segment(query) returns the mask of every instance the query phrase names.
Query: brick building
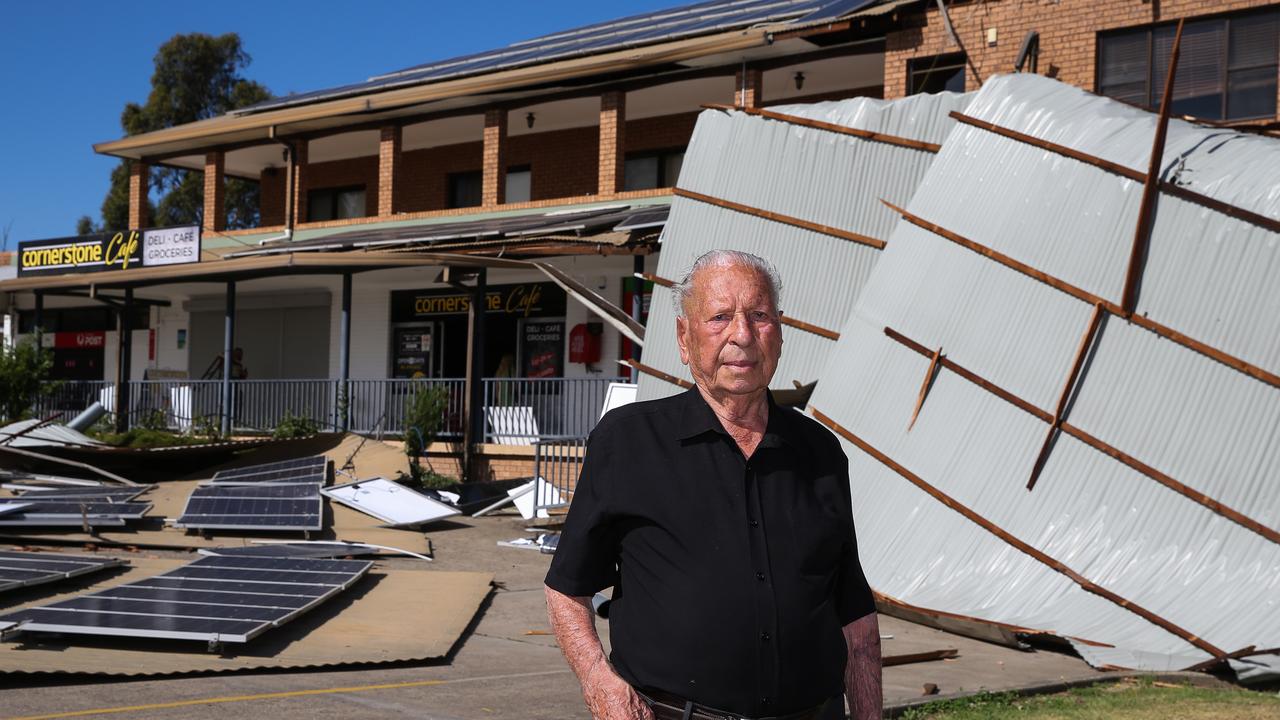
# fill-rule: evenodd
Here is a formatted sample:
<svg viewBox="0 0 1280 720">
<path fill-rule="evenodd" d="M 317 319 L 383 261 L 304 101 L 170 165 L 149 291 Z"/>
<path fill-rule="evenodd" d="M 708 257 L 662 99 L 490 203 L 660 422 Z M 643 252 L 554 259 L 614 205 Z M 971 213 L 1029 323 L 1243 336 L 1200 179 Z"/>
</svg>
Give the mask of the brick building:
<svg viewBox="0 0 1280 720">
<path fill-rule="evenodd" d="M 88 278 L 73 273 L 0 281 L 18 331 L 103 332 L 104 342 L 75 356 L 94 368 L 66 378 L 137 381 L 164 373 L 198 379 L 231 346 L 242 347 L 250 378 L 293 382 L 475 377 L 610 378 L 630 350 L 621 330 L 533 265 L 505 266 L 497 259 L 545 262 L 630 315 L 636 307 L 634 271 L 652 268 L 660 229 L 698 113 L 706 103 L 756 107 L 864 96 L 895 98 L 918 92 L 975 90 L 986 77 L 1020 68 L 1147 107 L 1158 103 L 1175 25 L 1186 19 L 1173 111 L 1210 121 L 1276 129 L 1280 46 L 1280 2 L 1259 0 L 994 0 L 933 3 L 919 0 L 718 0 L 563 32 L 476 55 L 395 71 L 357 83 L 281 98 L 213 119 L 100 144 L 95 151 L 131 161 L 131 227 L 148 228 L 144 195 L 150 166 L 170 166 L 204 172 L 206 188 L 199 264 L 160 277 L 147 267 L 94 278 L 94 288 L 117 292 L 114 311 L 57 293 L 88 289 Z M 462 311 L 419 312 L 470 292 L 481 265 L 488 293 L 537 292 L 547 300 L 541 314 L 488 312 L 478 321 Z M 260 227 L 228 230 L 223 185 L 228 176 L 258 182 L 261 200 Z M 592 362 L 573 362 L 569 336 L 578 325 L 589 326 L 601 349 Z M 136 348 L 122 374 L 118 319 L 127 303 L 134 304 L 130 335 Z M 443 272 L 452 262 L 427 251 L 471 257 L 470 273 L 460 286 Z M 560 346 L 552 363 L 534 368 L 529 348 L 535 334 L 543 358 L 549 337 Z M 607 227 L 584 220 L 613 212 L 626 217 Z M 234 341 L 223 336 L 228 314 L 236 321 Z M 344 264 L 341 255 L 362 255 L 363 266 Z M 404 349 L 419 341 L 427 360 Z M 471 345 L 477 326 L 485 331 L 482 345 Z"/>
</svg>

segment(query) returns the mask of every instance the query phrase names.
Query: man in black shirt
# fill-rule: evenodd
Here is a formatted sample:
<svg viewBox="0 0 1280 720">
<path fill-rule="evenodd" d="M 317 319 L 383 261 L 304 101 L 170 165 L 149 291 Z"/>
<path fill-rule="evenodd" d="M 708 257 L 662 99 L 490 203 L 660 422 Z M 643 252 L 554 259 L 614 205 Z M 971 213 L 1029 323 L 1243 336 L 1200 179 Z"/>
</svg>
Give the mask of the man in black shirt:
<svg viewBox="0 0 1280 720">
<path fill-rule="evenodd" d="M 597 718 L 821 718 L 824 706 L 844 690 L 855 719 L 879 718 L 881 711 L 879 634 L 872 596 L 857 559 L 846 459 L 835 437 L 811 419 L 775 404 L 768 389 L 782 346 L 776 274 L 766 261 L 744 253 L 714 250 L 700 258 L 675 292 L 680 310 L 676 328 L 682 361 L 688 365 L 697 387 L 675 397 L 629 405 L 609 413 L 592 432 L 580 481 L 546 582 L 549 613 L 556 636 L 581 684 L 589 710 Z M 613 656 L 605 659 L 589 602 L 595 591 L 614 587 L 609 617 Z"/>
</svg>

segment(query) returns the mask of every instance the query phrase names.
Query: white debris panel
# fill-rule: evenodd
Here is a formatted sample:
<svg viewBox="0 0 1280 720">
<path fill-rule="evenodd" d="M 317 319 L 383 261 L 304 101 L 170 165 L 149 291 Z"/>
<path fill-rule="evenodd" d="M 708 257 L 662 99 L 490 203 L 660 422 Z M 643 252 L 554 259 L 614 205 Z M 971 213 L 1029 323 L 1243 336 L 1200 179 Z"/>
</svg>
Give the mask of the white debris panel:
<svg viewBox="0 0 1280 720">
<path fill-rule="evenodd" d="M 802 224 L 825 226 L 880 242 L 887 239 L 898 218 L 878 200 L 883 196 L 899 204 L 909 201 L 936 152 L 736 110 L 707 110 L 700 115 L 681 170 L 676 197 L 664 231 L 656 276 L 678 282 L 699 255 L 717 247 L 753 252 L 772 261 L 783 279 L 782 305 L 786 316 L 820 328 L 839 331 L 881 252 L 877 247 L 806 227 Z M 768 108 L 769 113 L 866 131 L 937 146 L 954 123 L 947 113 L 965 108 L 971 95 L 942 94 L 887 101 L 870 98 Z M 679 359 L 671 290 L 658 284 L 655 288 L 646 330 L 642 363 L 661 372 L 687 381 L 691 378 Z M 835 341 L 796 326 L 783 326 L 785 350 L 773 387 L 791 389 L 794 381 L 809 383 L 816 379 Z M 667 380 L 641 373 L 638 399 L 655 399 L 681 391 Z M 730 209 L 725 202 L 744 208 Z"/>
<path fill-rule="evenodd" d="M 1063 635 L 1092 664 L 1156 670 L 1181 669 L 1234 654 L 1231 665 L 1244 680 L 1276 678 L 1276 657 L 1247 651 L 1280 647 L 1280 315 L 1280 140 L 1175 121 L 1171 122 L 1159 176 L 1173 187 L 1160 193 L 1133 319 L 1108 309 L 1121 305 L 1144 187 L 1131 176 L 969 123 L 955 124 L 891 235 L 820 375 L 809 411 L 845 436 L 862 563 L 875 590 L 909 605 Z M 1146 173 L 1157 116 L 1039 76 L 1024 74 L 991 77 L 964 112 L 982 121 Z M 863 193 L 901 205 L 899 187 L 849 182 L 845 174 L 819 165 L 812 168 L 816 183 L 857 190 L 847 204 L 865 204 Z M 791 273 L 791 300 L 824 301 L 844 290 Z M 1098 303 L 1103 305 L 1092 340 L 1085 341 Z M 1039 458 L 1043 469 L 1027 490 Z M 833 256 L 821 261 L 848 268 Z"/>
</svg>

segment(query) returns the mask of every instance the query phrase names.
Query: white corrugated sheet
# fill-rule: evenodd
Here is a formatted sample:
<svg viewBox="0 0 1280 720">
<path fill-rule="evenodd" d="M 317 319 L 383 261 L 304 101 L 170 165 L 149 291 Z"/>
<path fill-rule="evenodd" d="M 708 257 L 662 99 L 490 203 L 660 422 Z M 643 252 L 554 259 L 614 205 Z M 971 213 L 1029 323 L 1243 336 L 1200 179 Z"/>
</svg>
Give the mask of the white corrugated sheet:
<svg viewBox="0 0 1280 720">
<path fill-rule="evenodd" d="M 700 116 L 679 177 L 680 188 L 747 206 L 886 240 L 897 218 L 878 201 L 881 197 L 900 204 L 908 201 L 934 158 L 932 153 L 737 112 L 707 111 Z M 714 248 L 731 248 L 755 253 L 770 260 L 778 269 L 784 285 L 782 303 L 786 315 L 820 327 L 839 330 L 882 251 L 872 247 L 677 196 L 664 231 L 657 275 L 679 281 L 696 258 Z M 947 113 L 965 108 L 971 96 L 946 93 L 894 101 L 860 98 L 812 105 L 772 107 L 771 111 L 938 144 L 954 123 Z M 671 291 L 655 287 L 641 361 L 673 376 L 689 379 L 688 370 L 679 362 Z M 807 331 L 784 326 L 785 351 L 773 383 L 776 388 L 792 388 L 792 381 L 807 383 L 815 380 L 835 342 Z M 640 375 L 639 399 L 653 399 L 679 392 L 679 388 L 661 379 Z"/>
<path fill-rule="evenodd" d="M 912 431 L 906 429 L 930 360 L 885 337 L 886 325 L 1052 414 L 1093 309 L 1086 303 L 904 221 L 897 223 L 834 347 L 829 349 L 811 405 L 934 487 L 1080 575 L 1226 652 L 1280 646 L 1280 546 L 1066 434 L 1059 436 L 1033 492 L 1025 488 L 1049 426 L 949 370 L 941 369 Z M 1113 646 L 1074 645 L 1091 664 L 1179 670 L 1212 657 L 1188 640 L 1083 587 L 950 509 L 862 450 L 846 442 L 862 561 L 874 589 L 912 605 L 1027 627 Z M 1280 527 L 1280 390 L 1114 316 L 1105 320 L 1066 422 L 1270 528 Z M 1120 302 L 1143 186 L 1090 165 L 967 125 L 955 124 L 907 207 L 908 212 L 1114 302 Z M 1136 313 L 1274 373 L 1280 372 L 1280 235 L 1167 194 L 1161 195 Z M 1156 116 L 1036 75 L 1009 75 L 991 78 L 968 106 L 968 115 L 1145 172 Z M 1173 121 L 1161 173 L 1170 181 L 1270 218 L 1280 217 L 1280 144 L 1278 140 Z M 851 206 L 879 197 L 895 200 L 895 187 L 851 182 L 843 169 L 814 167 L 815 183 L 852 189 L 846 199 L 820 201 Z M 807 284 L 793 272 L 788 302 L 825 301 L 843 288 Z M 1277 676 L 1276 656 L 1231 662 L 1245 680 Z M 833 248 L 819 263 L 852 267 L 848 247 Z M 701 183 L 697 160 L 687 172 Z M 788 367 L 811 367 L 798 357 Z"/>
</svg>

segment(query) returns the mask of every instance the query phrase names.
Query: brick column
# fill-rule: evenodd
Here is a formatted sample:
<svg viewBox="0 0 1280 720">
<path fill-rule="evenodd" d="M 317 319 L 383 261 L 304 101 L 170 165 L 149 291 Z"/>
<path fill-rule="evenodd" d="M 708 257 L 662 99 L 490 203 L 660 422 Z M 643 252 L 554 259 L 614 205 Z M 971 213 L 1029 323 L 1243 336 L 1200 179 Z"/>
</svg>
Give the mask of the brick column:
<svg viewBox="0 0 1280 720">
<path fill-rule="evenodd" d="M 599 134 L 598 195 L 605 197 L 624 190 L 625 161 L 625 134 L 626 94 L 622 91 L 609 91 L 601 95 Z"/>
<path fill-rule="evenodd" d="M 735 95 L 734 104 L 739 107 L 755 108 L 761 106 L 763 98 L 763 84 L 762 71 L 755 68 L 746 68 L 744 78 L 744 71 L 740 69 L 735 74 Z"/>
<path fill-rule="evenodd" d="M 307 199 L 308 189 L 307 174 L 308 152 L 308 141 L 304 139 L 299 139 L 293 142 L 294 163 L 293 170 L 293 187 L 289 189 L 293 196 L 293 225 L 307 221 Z"/>
<path fill-rule="evenodd" d="M 149 220 L 148 215 L 147 198 L 149 186 L 149 165 L 142 161 L 130 161 L 129 201 L 128 222 L 130 229 L 141 229 L 147 227 Z"/>
<path fill-rule="evenodd" d="M 208 231 L 218 232 L 226 229 L 225 186 L 224 178 L 225 160 L 225 154 L 220 151 L 206 153 L 204 170 L 203 230 Z"/>
<path fill-rule="evenodd" d="M 483 139 L 482 192 L 482 206 L 490 206 L 505 203 L 506 163 L 508 112 L 504 107 L 486 110 Z"/>
<path fill-rule="evenodd" d="M 382 127 L 379 148 L 378 185 L 378 216 L 390 216 L 399 210 L 399 181 L 401 162 L 402 140 L 402 129 L 398 126 Z"/>
</svg>

